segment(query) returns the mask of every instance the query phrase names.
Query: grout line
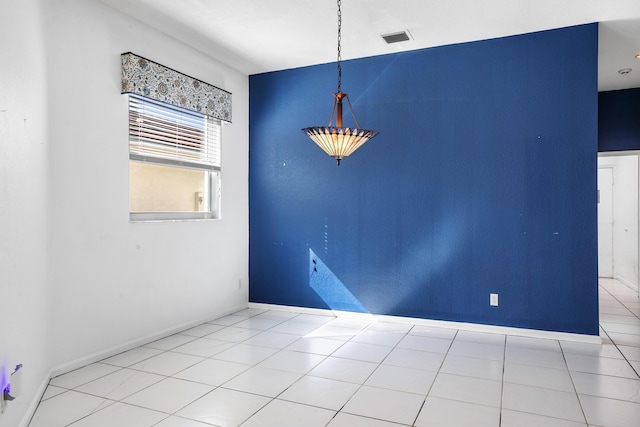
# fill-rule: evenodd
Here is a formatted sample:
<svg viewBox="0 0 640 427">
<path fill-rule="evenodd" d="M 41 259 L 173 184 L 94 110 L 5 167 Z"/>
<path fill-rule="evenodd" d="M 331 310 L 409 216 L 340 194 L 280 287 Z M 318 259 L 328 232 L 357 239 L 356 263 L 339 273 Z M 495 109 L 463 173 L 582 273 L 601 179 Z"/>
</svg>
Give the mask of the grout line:
<svg viewBox="0 0 640 427">
<path fill-rule="evenodd" d="M 640 376 L 640 372 L 638 372 L 630 362 L 626 355 L 620 350 L 619 345 L 614 339 L 612 339 L 608 332 L 603 325 L 600 324 L 600 312 L 599 315 L 599 326 L 603 331 L 607 337 L 615 347 L 630 367 L 634 371 L 639 378 Z M 614 298 L 622 305 L 628 310 L 628 308 L 622 302 L 617 299 L 615 295 L 610 292 L 605 286 L 599 285 L 605 291 Z M 600 357 L 602 356 L 597 356 Z"/>
<path fill-rule="evenodd" d="M 572 384 L 573 390 L 575 394 L 577 400 L 586 425 L 589 425 L 584 408 L 575 384 L 572 371 L 568 365 L 566 358 L 564 349 L 560 343 L 559 344 L 560 348 L 563 359 L 568 373 Z"/>
<path fill-rule="evenodd" d="M 500 427 L 502 426 L 503 406 L 504 397 L 505 381 L 506 361 L 507 341 L 507 337 L 505 334 L 504 345 L 503 357 L 502 364 L 502 373 L 501 388 L 501 392 L 499 412 L 499 422 L 498 426 Z"/>
<path fill-rule="evenodd" d="M 455 334 L 451 339 L 451 341 L 443 358 L 437 370 L 433 380 L 427 392 L 420 408 L 412 424 L 415 425 L 426 403 L 426 401 L 430 394 L 444 364 L 446 360 L 450 350 L 454 343 L 457 336 L 458 336 L 459 330 L 455 330 Z M 409 333 L 415 326 L 415 324 L 406 334 L 409 335 Z"/>
<path fill-rule="evenodd" d="M 634 317 L 640 320 L 640 316 L 639 316 L 625 305 L 625 303 L 620 300 L 617 295 L 614 294 L 613 291 L 609 290 L 606 286 L 602 285 L 599 284 L 599 288 L 601 288 L 605 291 L 621 305 Z M 640 297 L 638 297 L 639 302 L 640 301 Z M 600 317 L 600 312 L 599 315 Z"/>
</svg>

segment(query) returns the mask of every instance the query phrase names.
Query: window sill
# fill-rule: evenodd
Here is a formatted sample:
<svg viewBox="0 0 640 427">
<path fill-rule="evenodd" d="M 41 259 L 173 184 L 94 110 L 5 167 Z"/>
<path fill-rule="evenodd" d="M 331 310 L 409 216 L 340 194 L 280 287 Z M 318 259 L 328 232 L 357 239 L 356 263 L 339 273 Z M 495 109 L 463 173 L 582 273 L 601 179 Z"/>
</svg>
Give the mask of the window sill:
<svg viewBox="0 0 640 427">
<path fill-rule="evenodd" d="M 211 212 L 164 212 L 160 213 L 156 212 L 137 212 L 135 213 L 130 213 L 129 220 L 131 222 L 174 222 L 205 221 L 222 219 Z"/>
</svg>

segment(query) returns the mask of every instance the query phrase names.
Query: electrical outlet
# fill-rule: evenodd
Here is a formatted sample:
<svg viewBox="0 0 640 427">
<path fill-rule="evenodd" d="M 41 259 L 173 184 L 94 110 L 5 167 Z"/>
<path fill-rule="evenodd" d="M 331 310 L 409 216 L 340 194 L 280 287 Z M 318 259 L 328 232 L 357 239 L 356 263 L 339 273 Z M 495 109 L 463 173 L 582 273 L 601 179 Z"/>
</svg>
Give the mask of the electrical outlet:
<svg viewBox="0 0 640 427">
<path fill-rule="evenodd" d="M 493 306 L 498 306 L 498 294 L 492 294 L 494 293 L 490 294 L 490 305 Z"/>
<path fill-rule="evenodd" d="M 7 374 L 6 366 L 2 366 L 1 378 L 0 387 L 0 413 L 4 413 L 6 408 L 7 402 L 14 400 L 19 387 L 14 387 L 17 389 L 13 391 L 13 396 L 9 393 L 12 393 L 12 384 L 20 384 L 21 375 L 18 371 L 22 368 L 23 364 L 17 364 L 13 373 L 12 372 L 10 378 Z"/>
<path fill-rule="evenodd" d="M 10 391 L 10 376 L 7 367 L 3 365 L 0 365 L 0 413 L 4 413 L 6 405 L 5 394 L 6 392 L 7 396 Z"/>
<path fill-rule="evenodd" d="M 238 279 L 238 290 L 241 290 L 242 288 L 242 279 Z"/>
</svg>

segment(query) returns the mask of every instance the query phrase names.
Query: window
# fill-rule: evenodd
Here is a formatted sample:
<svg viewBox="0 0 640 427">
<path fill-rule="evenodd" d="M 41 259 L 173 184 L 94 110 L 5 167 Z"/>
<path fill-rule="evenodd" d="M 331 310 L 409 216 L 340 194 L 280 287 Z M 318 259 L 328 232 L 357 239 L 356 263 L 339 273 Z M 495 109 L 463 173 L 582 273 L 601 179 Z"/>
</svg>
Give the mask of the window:
<svg viewBox="0 0 640 427">
<path fill-rule="evenodd" d="M 172 220 L 220 218 L 220 171 L 221 122 L 208 116 L 129 93 L 129 142 L 130 164 L 130 220 Z"/>
</svg>

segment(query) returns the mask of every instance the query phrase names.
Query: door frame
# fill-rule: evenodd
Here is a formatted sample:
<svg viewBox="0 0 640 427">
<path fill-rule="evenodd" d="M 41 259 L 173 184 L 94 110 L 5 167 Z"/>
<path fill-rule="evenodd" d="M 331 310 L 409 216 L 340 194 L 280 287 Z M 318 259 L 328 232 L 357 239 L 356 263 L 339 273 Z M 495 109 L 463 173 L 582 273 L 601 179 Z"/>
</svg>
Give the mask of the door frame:
<svg viewBox="0 0 640 427">
<path fill-rule="evenodd" d="M 606 278 L 615 279 L 615 251 L 614 238 L 615 232 L 614 227 L 615 227 L 613 218 L 614 216 L 615 209 L 613 197 L 614 186 L 615 166 L 609 165 L 602 166 L 598 165 L 597 169 L 598 181 L 597 191 L 598 191 L 598 236 L 598 278 Z M 603 275 L 601 269 L 600 257 L 601 253 L 600 249 L 601 247 L 601 243 L 600 239 L 601 237 L 600 223 L 601 225 L 600 216 L 600 207 L 602 200 L 602 189 L 600 185 L 600 171 L 605 169 L 609 170 L 611 175 L 611 195 L 610 193 L 611 201 L 611 263 L 610 267 L 611 275 Z"/>
</svg>

